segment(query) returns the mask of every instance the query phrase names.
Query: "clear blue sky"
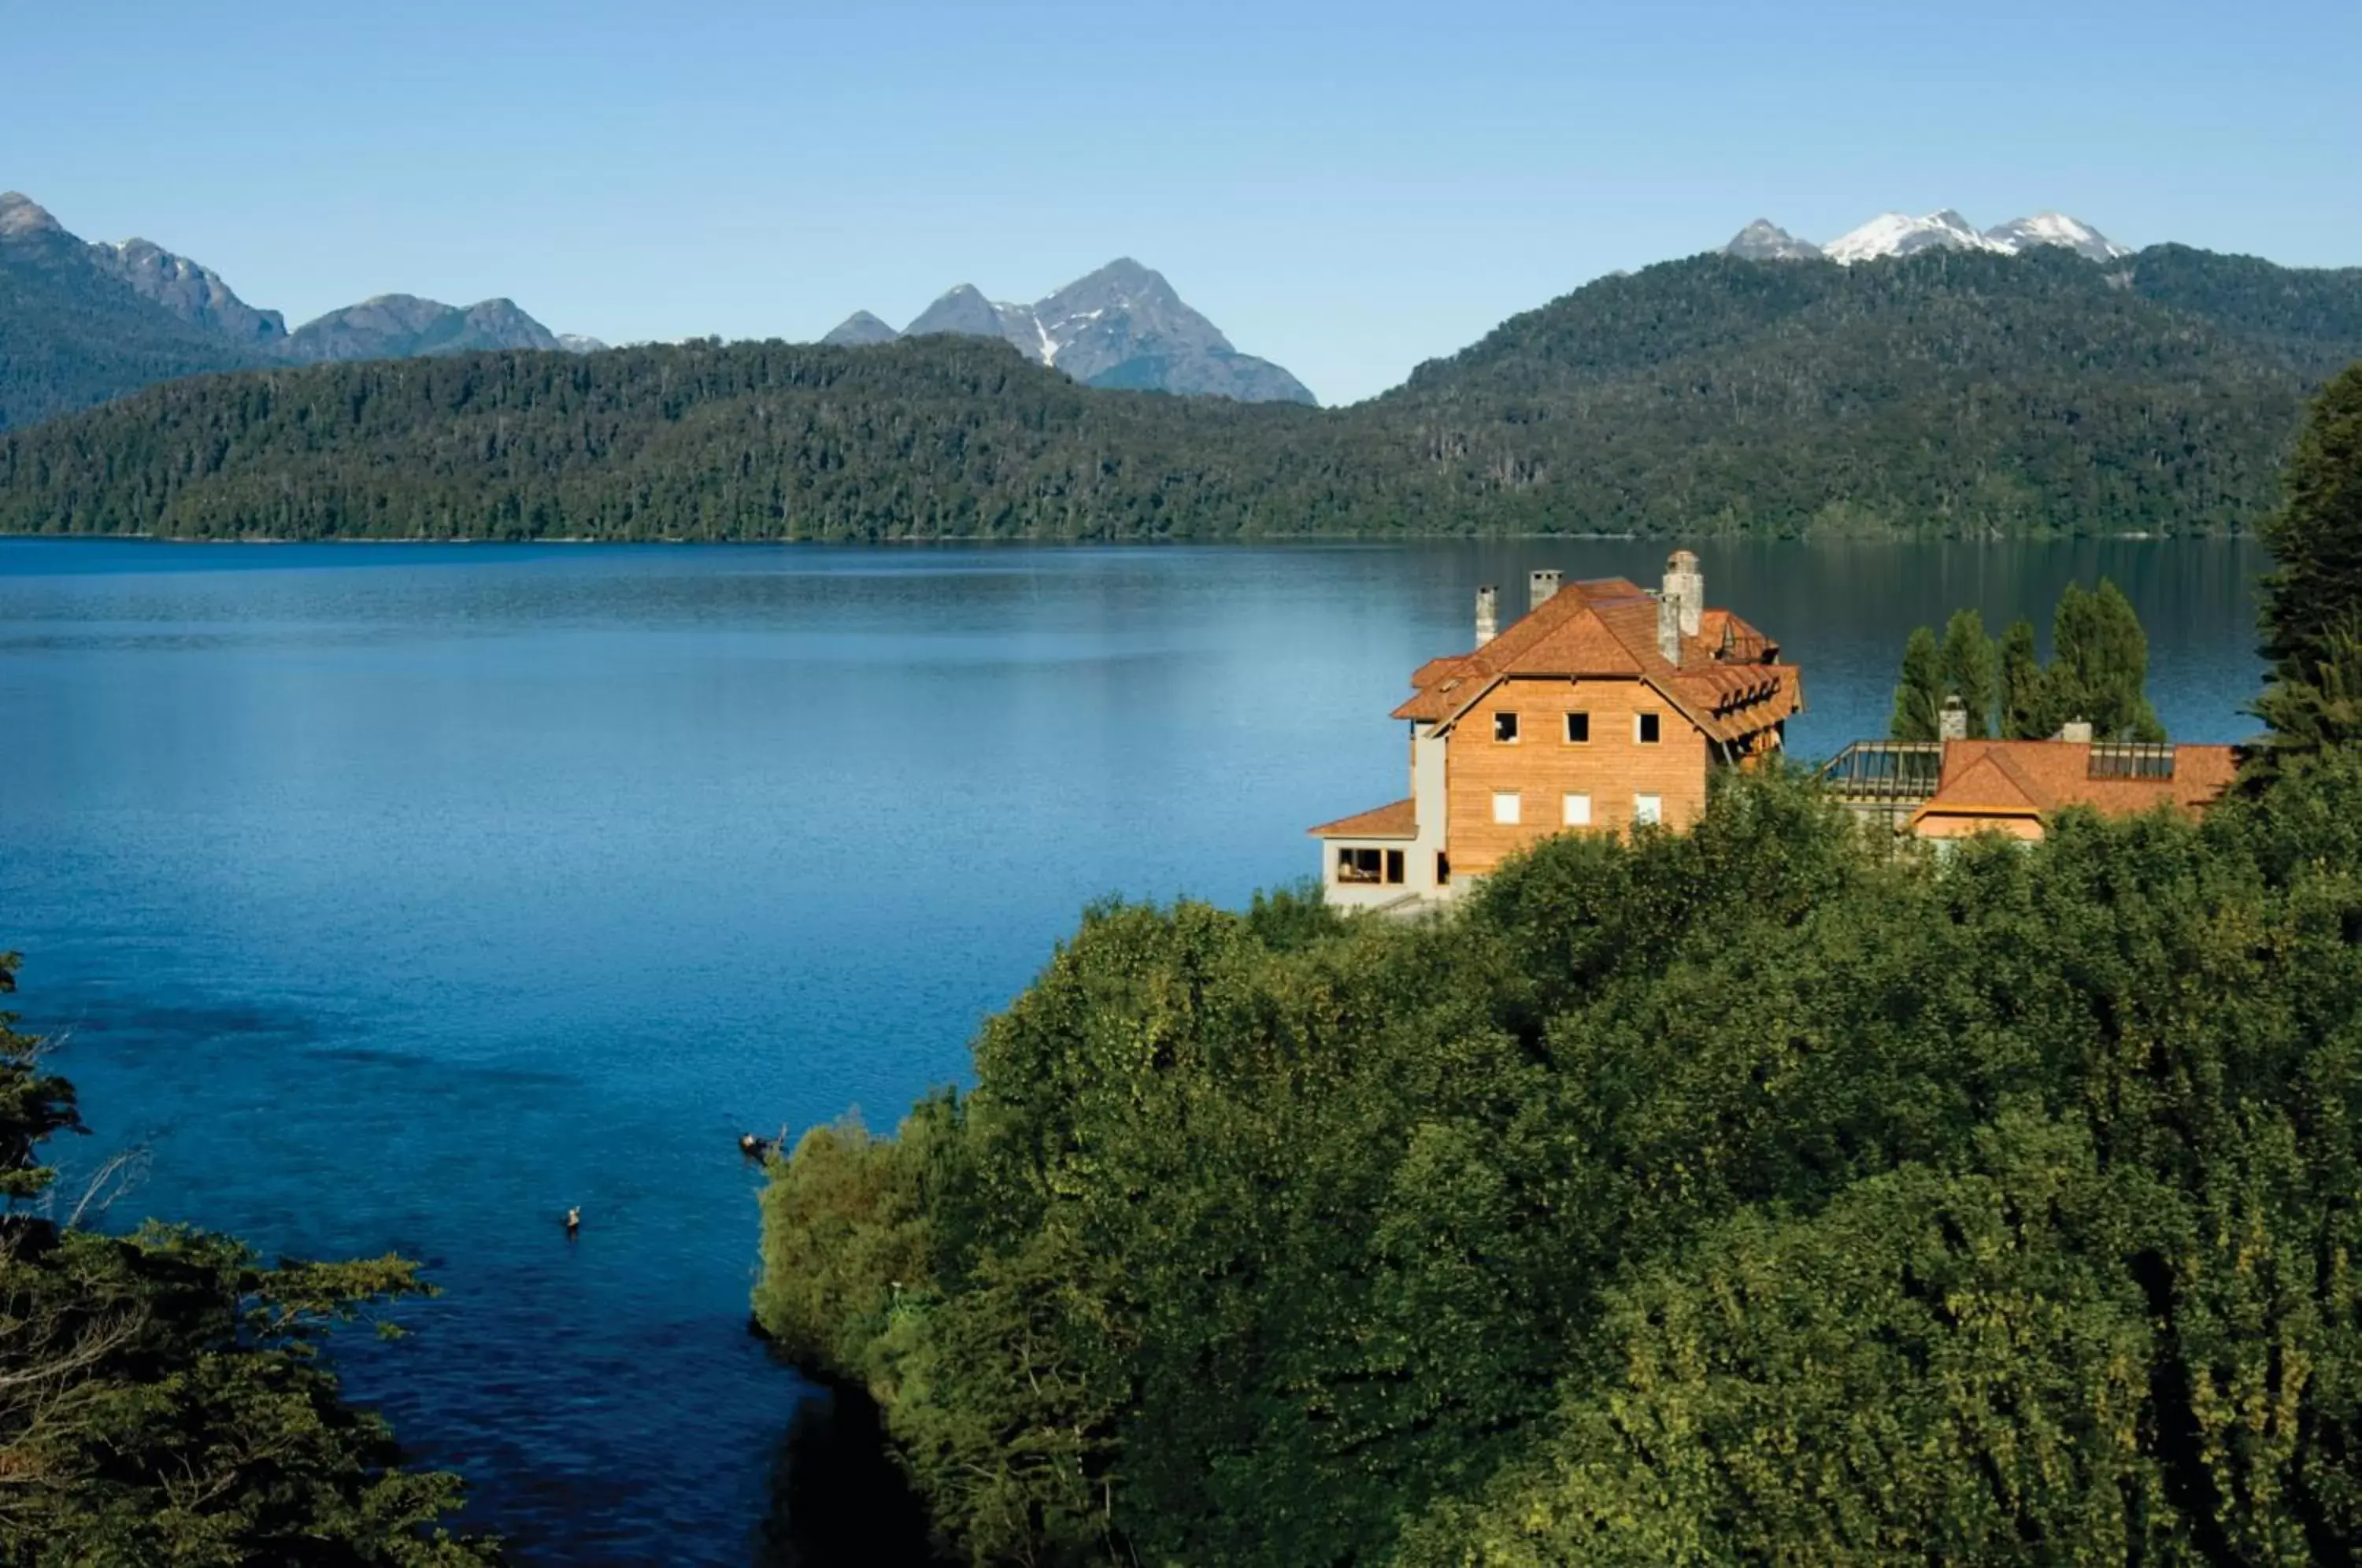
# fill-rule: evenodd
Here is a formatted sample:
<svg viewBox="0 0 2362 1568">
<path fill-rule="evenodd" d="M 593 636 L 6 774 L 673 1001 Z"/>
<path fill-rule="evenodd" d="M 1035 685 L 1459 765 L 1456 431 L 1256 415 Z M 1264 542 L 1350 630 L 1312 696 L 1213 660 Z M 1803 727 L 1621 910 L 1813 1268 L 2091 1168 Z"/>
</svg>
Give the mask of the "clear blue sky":
<svg viewBox="0 0 2362 1568">
<path fill-rule="evenodd" d="M 1972 5 L 1346 5 L 757 4 L 751 0 L 175 4 L 0 1 L 0 188 L 21 188 L 88 238 L 146 237 L 215 267 L 247 300 L 300 320 L 378 292 L 411 292 L 458 303 L 507 294 L 555 328 L 607 337 L 816 337 L 858 306 L 901 325 L 953 282 L 1029 300 L 1120 253 L 1158 267 L 1242 348 L 1285 363 L 1332 403 L 1371 395 L 1514 314 L 1606 272 L 1716 246 L 1757 215 L 1824 240 L 1881 210 L 1958 206 L 1981 226 L 2056 206 L 2134 246 L 2170 238 L 2305 265 L 2362 264 L 2362 3 Z"/>
</svg>

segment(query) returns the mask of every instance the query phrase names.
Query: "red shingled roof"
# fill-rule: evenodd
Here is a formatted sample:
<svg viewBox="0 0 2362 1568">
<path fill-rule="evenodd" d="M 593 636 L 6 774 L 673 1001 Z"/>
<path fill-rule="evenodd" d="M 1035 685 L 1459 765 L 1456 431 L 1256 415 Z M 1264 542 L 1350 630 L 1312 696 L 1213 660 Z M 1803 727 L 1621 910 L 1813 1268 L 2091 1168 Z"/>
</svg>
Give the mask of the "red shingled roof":
<svg viewBox="0 0 2362 1568">
<path fill-rule="evenodd" d="M 1678 663 L 1664 659 L 1657 642 L 1658 602 L 1627 579 L 1606 579 L 1570 583 L 1480 648 L 1429 661 L 1412 676 L 1417 693 L 1393 712 L 1395 717 L 1448 725 L 1500 680 L 1518 678 L 1638 679 L 1649 682 L 1713 739 L 1730 741 L 1767 729 L 1802 708 L 1801 680 L 1795 667 L 1763 662 L 1777 657 L 1777 645 L 1727 609 L 1704 611 L 1699 635 L 1680 638 Z"/>
<path fill-rule="evenodd" d="M 1406 799 L 1390 804 L 1309 829 L 1308 835 L 1328 838 L 1410 839 L 1417 835 L 1414 800 Z"/>
<path fill-rule="evenodd" d="M 2238 763 L 2234 746 L 2215 745 L 2181 745 L 2174 747 L 2171 778 L 2090 777 L 2092 745 L 2081 742 L 1963 740 L 1946 745 L 1938 790 L 1910 819 L 1915 830 L 1926 819 L 2031 819 L 2070 806 L 2086 805 L 2110 815 L 2132 815 L 2165 803 L 2191 812 L 2222 796 L 2235 779 Z"/>
</svg>

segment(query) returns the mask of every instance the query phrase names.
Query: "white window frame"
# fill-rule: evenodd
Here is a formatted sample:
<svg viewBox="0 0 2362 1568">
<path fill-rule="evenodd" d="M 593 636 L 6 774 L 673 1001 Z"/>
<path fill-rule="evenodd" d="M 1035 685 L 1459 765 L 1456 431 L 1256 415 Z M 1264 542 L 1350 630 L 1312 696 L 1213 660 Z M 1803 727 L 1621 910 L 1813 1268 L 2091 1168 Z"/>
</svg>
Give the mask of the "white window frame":
<svg viewBox="0 0 2362 1568">
<path fill-rule="evenodd" d="M 1633 822 L 1635 826 L 1661 824 L 1663 818 L 1662 795 L 1653 793 L 1635 793 L 1633 808 Z"/>
<path fill-rule="evenodd" d="M 1570 827 L 1588 827 L 1593 823 L 1593 805 L 1589 793 L 1570 792 L 1562 795 L 1562 825 Z"/>
<path fill-rule="evenodd" d="M 1493 794 L 1493 822 L 1497 825 L 1520 825 L 1522 819 L 1521 792 L 1514 790 L 1495 790 Z"/>
</svg>

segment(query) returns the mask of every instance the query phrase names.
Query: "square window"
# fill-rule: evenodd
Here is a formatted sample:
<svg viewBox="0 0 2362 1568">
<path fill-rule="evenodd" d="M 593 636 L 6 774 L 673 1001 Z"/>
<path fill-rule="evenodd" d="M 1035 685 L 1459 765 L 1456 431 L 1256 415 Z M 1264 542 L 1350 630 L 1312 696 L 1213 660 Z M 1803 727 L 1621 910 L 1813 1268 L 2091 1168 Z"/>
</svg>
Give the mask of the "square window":
<svg viewBox="0 0 2362 1568">
<path fill-rule="evenodd" d="M 1655 712 L 1643 712 L 1635 715 L 1636 739 L 1639 744 L 1650 745 L 1658 744 L 1661 737 L 1661 715 Z"/>
<path fill-rule="evenodd" d="M 1496 791 L 1493 796 L 1493 820 L 1496 824 L 1516 825 L 1521 822 L 1521 797 L 1518 791 Z"/>
<path fill-rule="evenodd" d="M 1637 794 L 1634 798 L 1633 819 L 1635 825 L 1650 825 L 1661 823 L 1662 819 L 1662 803 L 1661 794 Z"/>
<path fill-rule="evenodd" d="M 1586 744 L 1590 738 L 1589 714 L 1585 712 L 1573 712 L 1565 714 L 1565 741 L 1570 744 Z"/>
<path fill-rule="evenodd" d="M 1505 712 L 1494 713 L 1494 734 L 1496 742 L 1505 743 L 1518 742 L 1519 730 L 1518 714 Z"/>
<path fill-rule="evenodd" d="M 1563 826 L 1589 826 L 1592 822 L 1591 797 L 1586 793 L 1567 793 L 1562 798 Z"/>
</svg>

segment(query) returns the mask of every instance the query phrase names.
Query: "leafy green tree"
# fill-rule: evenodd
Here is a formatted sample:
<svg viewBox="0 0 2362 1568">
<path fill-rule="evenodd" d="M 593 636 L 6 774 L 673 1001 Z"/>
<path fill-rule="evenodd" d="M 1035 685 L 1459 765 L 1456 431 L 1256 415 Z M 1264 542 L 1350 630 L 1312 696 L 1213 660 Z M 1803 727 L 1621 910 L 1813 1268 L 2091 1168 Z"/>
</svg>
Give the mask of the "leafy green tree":
<svg viewBox="0 0 2362 1568">
<path fill-rule="evenodd" d="M 1970 608 L 1956 612 L 1948 624 L 1942 647 L 1942 673 L 1947 694 L 1959 698 L 1966 712 L 1968 738 L 1983 739 L 1993 734 L 2000 683 L 1999 654 L 1993 642 L 1985 632 L 1980 613 Z"/>
<path fill-rule="evenodd" d="M 2056 731 L 2050 713 L 2050 701 L 2033 626 L 2026 618 L 2014 620 L 2003 635 L 1999 655 L 2000 737 L 2015 740 L 2044 738 Z"/>
<path fill-rule="evenodd" d="M 235 1241 L 154 1224 L 127 1237 L 95 1233 L 44 1211 L 57 1177 L 37 1154 L 45 1138 L 82 1129 L 70 1084 L 43 1069 L 38 1041 L 14 1031 L 15 1014 L 0 1016 L 0 1562 L 75 1563 L 458 1565 L 495 1561 L 491 1543 L 454 1537 L 442 1523 L 460 1502 L 456 1475 L 404 1469 L 390 1430 L 378 1417 L 348 1405 L 318 1353 L 323 1334 L 397 1298 L 427 1292 L 414 1265 L 399 1258 L 266 1265 Z M 17 956 L 0 954 L 0 993 L 14 991 Z"/>
<path fill-rule="evenodd" d="M 1939 737 L 1939 714 L 1947 690 L 1943 653 L 1931 628 L 1915 628 L 1906 642 L 1890 723 L 1890 739 L 1930 742 Z"/>
</svg>

